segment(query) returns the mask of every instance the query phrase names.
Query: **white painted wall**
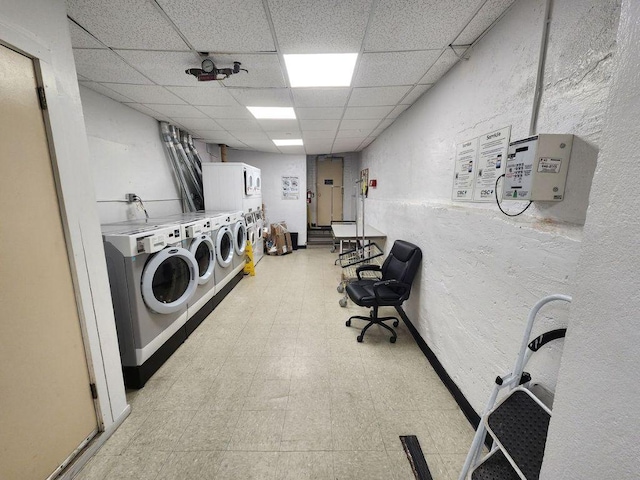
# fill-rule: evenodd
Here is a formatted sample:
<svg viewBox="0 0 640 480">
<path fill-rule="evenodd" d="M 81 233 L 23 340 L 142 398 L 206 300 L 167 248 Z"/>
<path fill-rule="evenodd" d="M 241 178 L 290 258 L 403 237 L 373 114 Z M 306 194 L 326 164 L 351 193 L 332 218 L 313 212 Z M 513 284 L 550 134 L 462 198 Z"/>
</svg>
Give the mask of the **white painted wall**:
<svg viewBox="0 0 640 480">
<path fill-rule="evenodd" d="M 335 157 L 343 157 L 344 174 L 343 175 L 343 220 L 355 220 L 356 216 L 356 198 L 355 181 L 359 179 L 360 171 L 360 156 L 359 152 L 353 152 L 332 155 Z M 307 158 L 307 186 L 315 195 L 312 199 L 310 206 L 311 223 L 316 223 L 317 213 L 317 184 L 316 186 L 317 155 L 309 155 Z"/>
<path fill-rule="evenodd" d="M 573 133 L 579 136 L 569 174 L 566 201 L 554 204 L 535 203 L 524 216 L 512 218 L 501 215 L 494 204 L 467 204 L 451 202 L 451 194 L 455 143 L 512 124 L 512 140 L 528 136 L 543 21 L 544 0 L 519 0 L 492 31 L 469 53 L 470 59 L 457 64 L 439 83 L 428 91 L 361 154 L 361 168 L 369 168 L 369 177 L 378 179 L 378 187 L 370 190 L 366 206 L 367 222 L 388 235 L 387 250 L 397 238 L 417 243 L 423 249 L 424 261 L 406 310 L 418 330 L 477 412 L 482 410 L 496 375 L 511 371 L 529 309 L 540 297 L 553 293 L 572 293 L 591 181 L 605 115 L 618 13 L 616 0 L 554 1 L 538 132 Z M 553 387 L 559 355 L 557 348 L 550 347 L 540 354 L 532 367 L 534 376 Z M 568 305 L 543 310 L 543 318 L 555 317 L 560 325 L 568 323 Z M 546 319 L 534 333 L 550 327 Z"/>
<path fill-rule="evenodd" d="M 84 87 L 80 87 L 81 98 L 89 144 L 91 168 L 101 223 L 117 222 L 134 218 L 144 218 L 144 213 L 137 203 L 130 204 L 125 201 L 125 193 L 135 193 L 141 198 L 150 217 L 160 217 L 182 212 L 180 196 L 169 161 L 160 136 L 160 129 L 158 121 L 125 105 Z M 207 157 L 206 148 L 201 148 Z"/>
<path fill-rule="evenodd" d="M 86 329 L 99 398 L 101 421 L 107 429 L 123 418 L 127 411 L 115 325 L 94 191 L 89 162 L 89 154 L 64 1 L 38 0 L 27 2 L 16 0 L 0 0 L 0 40 L 40 58 L 43 62 L 43 69 L 57 170 L 62 193 L 63 216 L 67 219 L 66 226 L 81 318 Z"/>
<path fill-rule="evenodd" d="M 640 133 L 637 120 L 640 109 L 640 80 L 638 75 L 640 62 L 640 2 L 625 0 L 622 6 L 615 74 L 609 99 L 608 119 L 603 131 L 602 147 L 594 180 L 579 261 L 575 278 L 574 301 L 570 316 L 570 325 L 558 380 L 557 394 L 547 444 L 541 479 L 637 479 L 640 471 L 640 376 L 638 372 L 640 336 L 639 322 L 640 302 L 640 256 L 638 252 L 640 196 L 629 194 L 629 173 L 637 170 Z"/>
<path fill-rule="evenodd" d="M 229 162 L 242 162 L 261 169 L 262 187 L 262 201 L 265 206 L 266 218 L 268 223 L 272 222 L 285 221 L 290 231 L 298 233 L 298 245 L 306 245 L 307 238 L 306 229 L 307 218 L 306 195 L 307 186 L 306 181 L 306 155 L 289 155 L 240 150 L 227 149 L 227 158 Z M 281 176 L 298 176 L 300 180 L 300 198 L 296 200 L 283 200 L 281 193 Z"/>
</svg>

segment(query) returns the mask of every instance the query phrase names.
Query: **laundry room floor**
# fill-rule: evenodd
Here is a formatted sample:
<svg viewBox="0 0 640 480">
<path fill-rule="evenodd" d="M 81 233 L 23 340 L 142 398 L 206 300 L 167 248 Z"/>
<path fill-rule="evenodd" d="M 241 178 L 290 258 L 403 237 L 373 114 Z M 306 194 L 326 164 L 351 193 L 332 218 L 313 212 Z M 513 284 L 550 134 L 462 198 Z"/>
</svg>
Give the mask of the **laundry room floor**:
<svg viewBox="0 0 640 480">
<path fill-rule="evenodd" d="M 132 413 L 76 478 L 83 480 L 254 479 L 285 480 L 318 479 L 409 480 L 414 478 L 398 435 L 417 435 L 434 480 L 456 480 L 475 433 L 401 321 L 396 344 L 389 343 L 389 333 L 379 327 L 370 328 L 361 344 L 355 340 L 364 323 L 356 320 L 349 329 L 344 322 L 351 315 L 369 312 L 350 303 L 346 309 L 339 306 L 340 294 L 335 290 L 341 274 L 328 247 L 315 247 L 279 257 L 264 257 L 256 267 L 256 277 L 245 277 L 141 390 L 127 392 Z"/>
</svg>

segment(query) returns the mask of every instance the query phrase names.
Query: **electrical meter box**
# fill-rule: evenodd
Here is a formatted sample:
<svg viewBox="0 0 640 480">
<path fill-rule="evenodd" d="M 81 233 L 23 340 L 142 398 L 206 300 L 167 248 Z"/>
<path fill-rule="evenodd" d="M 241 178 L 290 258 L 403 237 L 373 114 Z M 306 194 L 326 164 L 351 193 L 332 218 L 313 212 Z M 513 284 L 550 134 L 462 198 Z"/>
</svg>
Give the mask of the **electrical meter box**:
<svg viewBox="0 0 640 480">
<path fill-rule="evenodd" d="M 505 168 L 505 179 L 503 193 L 503 200 L 560 201 L 564 199 L 564 192 L 574 136 L 569 134 L 541 134 L 510 143 Z"/>
</svg>

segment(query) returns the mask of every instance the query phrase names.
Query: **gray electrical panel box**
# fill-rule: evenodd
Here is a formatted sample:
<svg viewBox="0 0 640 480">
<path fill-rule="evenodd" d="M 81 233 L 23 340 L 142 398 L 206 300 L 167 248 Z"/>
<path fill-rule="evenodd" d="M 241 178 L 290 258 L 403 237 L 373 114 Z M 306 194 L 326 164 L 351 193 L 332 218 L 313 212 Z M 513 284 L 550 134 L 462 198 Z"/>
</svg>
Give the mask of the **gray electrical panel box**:
<svg viewBox="0 0 640 480">
<path fill-rule="evenodd" d="M 503 200 L 560 201 L 564 198 L 566 180 L 571 154 L 573 139 L 573 135 L 567 134 L 540 134 L 535 136 L 510 143 L 505 168 L 505 179 L 503 193 Z"/>
</svg>

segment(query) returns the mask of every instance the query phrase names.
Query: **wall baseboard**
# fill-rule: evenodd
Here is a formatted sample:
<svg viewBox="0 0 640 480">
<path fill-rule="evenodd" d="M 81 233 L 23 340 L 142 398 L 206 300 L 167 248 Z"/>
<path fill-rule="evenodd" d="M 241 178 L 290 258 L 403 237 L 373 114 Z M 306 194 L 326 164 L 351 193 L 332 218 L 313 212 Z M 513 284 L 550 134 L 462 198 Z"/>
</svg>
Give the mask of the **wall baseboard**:
<svg viewBox="0 0 640 480">
<path fill-rule="evenodd" d="M 464 395 L 449 375 L 434 353 L 430 348 L 409 319 L 404 311 L 401 307 L 396 307 L 396 309 L 404 321 L 419 347 L 429 361 L 436 373 L 452 395 L 461 409 L 463 413 L 474 429 L 477 429 L 481 418 L 468 401 Z"/>
</svg>

